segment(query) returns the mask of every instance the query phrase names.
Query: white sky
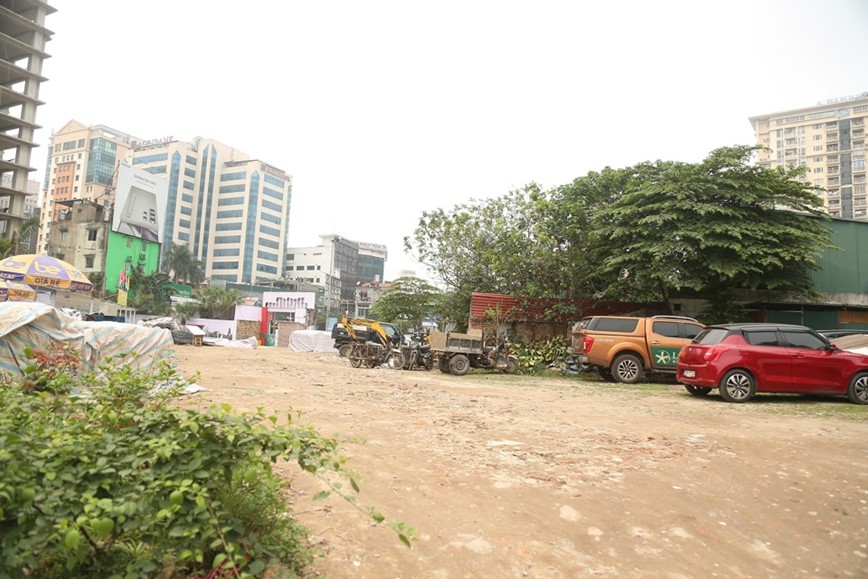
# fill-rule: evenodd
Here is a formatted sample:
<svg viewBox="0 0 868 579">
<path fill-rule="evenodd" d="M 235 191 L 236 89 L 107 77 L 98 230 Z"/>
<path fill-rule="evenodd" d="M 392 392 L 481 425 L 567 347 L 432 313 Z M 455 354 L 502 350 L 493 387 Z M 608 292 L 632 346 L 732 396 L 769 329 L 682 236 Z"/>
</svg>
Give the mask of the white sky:
<svg viewBox="0 0 868 579">
<path fill-rule="evenodd" d="M 423 211 L 500 195 L 533 181 L 548 189 L 607 166 L 622 167 L 648 160 L 699 161 L 716 147 L 754 143 L 748 118 L 868 91 L 868 2 L 862 0 L 607 1 L 532 0 L 349 1 L 247 0 L 243 2 L 204 0 L 49 0 L 58 10 L 45 24 L 53 33 L 40 98 L 47 103 L 37 111 L 37 149 L 32 160 L 41 183 L 49 136 L 72 118 L 88 125 L 103 124 L 147 140 L 169 136 L 188 141 L 200 136 L 217 140 L 290 173 L 294 179 L 289 246 L 315 246 L 323 233 L 387 245 L 386 280 L 409 268 L 424 277 L 426 270 L 403 252 L 402 239 L 413 232 Z"/>
</svg>

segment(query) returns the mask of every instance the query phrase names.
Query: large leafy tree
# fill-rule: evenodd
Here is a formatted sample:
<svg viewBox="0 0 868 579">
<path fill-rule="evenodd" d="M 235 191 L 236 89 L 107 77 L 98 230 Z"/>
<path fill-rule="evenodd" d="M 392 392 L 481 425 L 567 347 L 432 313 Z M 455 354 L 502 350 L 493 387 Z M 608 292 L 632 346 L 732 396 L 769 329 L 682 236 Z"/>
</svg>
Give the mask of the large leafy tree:
<svg viewBox="0 0 868 579">
<path fill-rule="evenodd" d="M 600 264 L 596 275 L 610 282 L 607 293 L 613 297 L 656 298 L 667 302 L 673 291 L 694 290 L 714 303 L 722 304 L 731 300 L 731 292 L 735 288 L 788 290 L 797 294 L 808 295 L 812 293 L 811 271 L 821 250 L 830 245 L 828 230 L 820 220 L 822 202 L 811 185 L 797 180 L 805 169 L 800 167 L 771 169 L 749 164 L 757 146 L 738 146 L 716 149 L 702 162 L 695 164 L 668 162 L 645 163 L 623 171 L 620 181 L 624 186 L 594 215 L 594 234 L 590 250 Z"/>
<path fill-rule="evenodd" d="M 534 183 L 495 199 L 474 200 L 456 206 L 449 212 L 442 209 L 424 212 L 412 236 L 405 238 L 405 249 L 416 255 L 447 288 L 447 302 L 454 322 L 459 326 L 466 326 L 472 292 L 506 293 L 524 297 L 544 297 L 569 294 L 574 287 L 566 281 L 571 279 L 574 271 L 573 260 L 575 256 L 559 225 L 570 218 L 570 212 L 552 204 L 547 193 Z"/>
<path fill-rule="evenodd" d="M 435 318 L 442 318 L 443 310 L 444 291 L 419 277 L 400 277 L 393 282 L 393 286 L 378 299 L 371 308 L 371 314 L 384 321 L 400 323 L 405 322 L 415 328 L 421 328 L 424 320 Z"/>
<path fill-rule="evenodd" d="M 184 281 L 195 285 L 199 283 L 204 279 L 203 268 L 203 264 L 195 258 L 186 245 L 173 243 L 171 244 L 166 262 L 166 269 L 170 273 L 174 282 Z"/>
</svg>

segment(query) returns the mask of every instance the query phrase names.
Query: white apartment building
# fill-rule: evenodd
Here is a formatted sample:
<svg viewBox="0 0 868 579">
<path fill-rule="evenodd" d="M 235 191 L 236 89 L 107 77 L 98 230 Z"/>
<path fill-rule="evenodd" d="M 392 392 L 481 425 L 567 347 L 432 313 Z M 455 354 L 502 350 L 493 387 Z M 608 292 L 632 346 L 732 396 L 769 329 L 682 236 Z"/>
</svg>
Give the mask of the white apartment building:
<svg viewBox="0 0 868 579">
<path fill-rule="evenodd" d="M 194 256 L 205 264 L 205 279 L 245 283 L 281 278 L 283 274 L 292 194 L 292 177 L 284 171 L 212 139 L 196 138 L 191 143 L 167 137 L 148 141 L 132 142 L 132 165 L 168 180 L 168 196 L 163 239 L 186 245 Z M 161 249 L 161 264 L 165 263 L 171 243 L 164 243 Z"/>
<path fill-rule="evenodd" d="M 814 106 L 751 117 L 757 144 L 770 148 L 758 154 L 757 164 L 768 167 L 801 165 L 808 167 L 808 173 L 802 180 L 819 188 L 827 212 L 834 217 L 862 220 L 868 220 L 868 196 L 866 192 L 866 126 L 868 122 L 868 92 L 827 100 Z"/>
<path fill-rule="evenodd" d="M 355 241 L 332 234 L 320 236 L 321 244 L 316 246 L 287 248 L 285 278 L 301 284 L 306 283 L 322 287 L 326 295 L 325 301 L 328 311 L 354 311 L 356 298 L 355 290 L 357 285 L 373 281 L 383 281 L 384 265 L 388 255 L 386 246 L 379 244 Z"/>
</svg>

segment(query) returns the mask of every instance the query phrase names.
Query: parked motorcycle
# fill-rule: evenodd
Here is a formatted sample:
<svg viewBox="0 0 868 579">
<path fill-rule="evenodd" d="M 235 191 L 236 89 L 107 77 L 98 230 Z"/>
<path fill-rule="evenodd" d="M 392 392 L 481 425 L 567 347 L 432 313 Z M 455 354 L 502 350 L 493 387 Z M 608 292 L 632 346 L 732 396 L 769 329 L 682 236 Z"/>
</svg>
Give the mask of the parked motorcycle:
<svg viewBox="0 0 868 579">
<path fill-rule="evenodd" d="M 409 370 L 422 369 L 427 371 L 432 369 L 434 364 L 434 357 L 430 343 L 430 336 L 427 331 L 417 331 L 410 335 L 408 343 L 402 350 L 404 357 L 404 369 Z"/>
</svg>

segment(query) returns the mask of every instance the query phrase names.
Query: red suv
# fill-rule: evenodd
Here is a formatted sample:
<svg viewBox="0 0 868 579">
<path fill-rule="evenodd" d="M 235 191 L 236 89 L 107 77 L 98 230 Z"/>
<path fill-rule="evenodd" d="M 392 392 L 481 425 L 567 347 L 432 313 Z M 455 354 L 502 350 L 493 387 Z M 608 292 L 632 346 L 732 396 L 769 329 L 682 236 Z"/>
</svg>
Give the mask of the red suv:
<svg viewBox="0 0 868 579">
<path fill-rule="evenodd" d="M 706 396 L 715 386 L 723 399 L 729 402 L 746 402 L 758 392 L 834 394 L 847 395 L 851 403 L 868 404 L 868 355 L 841 350 L 815 331 L 803 326 L 783 324 L 752 323 L 709 326 L 681 350 L 677 364 L 677 378 L 693 396 Z"/>
</svg>

